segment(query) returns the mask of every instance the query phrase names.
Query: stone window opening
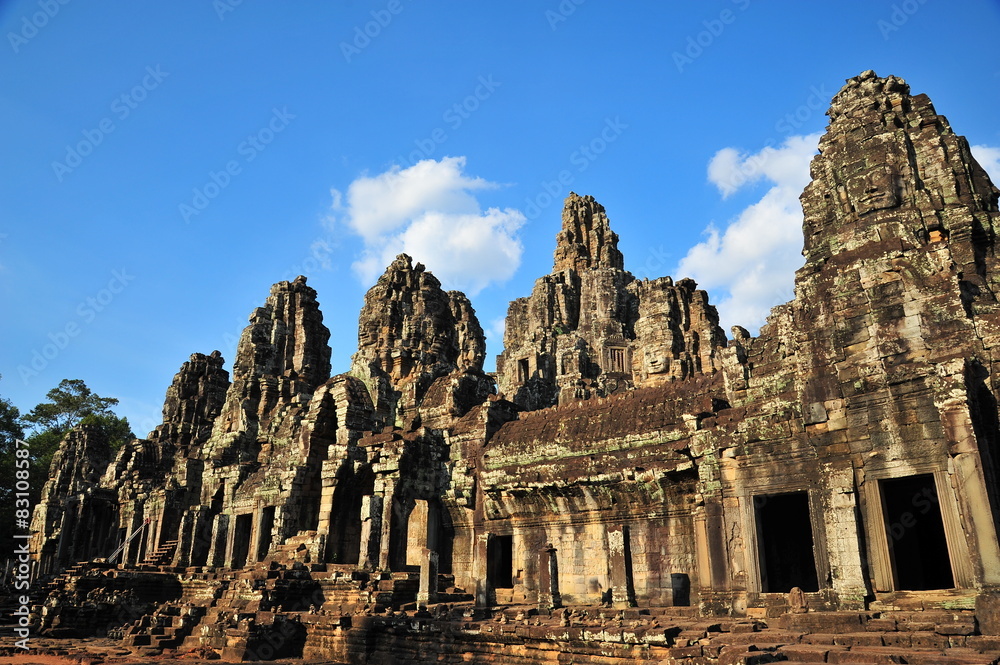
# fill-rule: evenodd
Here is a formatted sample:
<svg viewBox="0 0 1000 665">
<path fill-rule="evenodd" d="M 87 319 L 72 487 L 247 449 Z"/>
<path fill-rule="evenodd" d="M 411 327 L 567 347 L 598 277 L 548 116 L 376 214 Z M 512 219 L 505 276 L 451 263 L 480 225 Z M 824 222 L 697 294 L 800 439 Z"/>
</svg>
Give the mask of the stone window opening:
<svg viewBox="0 0 1000 665">
<path fill-rule="evenodd" d="M 894 589 L 899 590 L 923 590 L 951 588 L 955 586 L 940 505 L 933 474 L 917 475 L 880 481 L 883 513 L 888 542 Z"/>
<path fill-rule="evenodd" d="M 808 492 L 803 491 L 789 493 L 754 496 L 754 503 L 761 588 L 763 593 L 787 593 L 796 586 L 806 592 L 815 592 L 819 590 L 809 506 Z"/>
<path fill-rule="evenodd" d="M 948 233 L 943 227 L 935 227 L 928 230 L 928 242 L 930 243 L 947 242 L 948 238 Z"/>
<path fill-rule="evenodd" d="M 608 372 L 615 373 L 626 373 L 626 349 L 623 347 L 610 347 L 608 350 L 608 357 L 609 361 L 608 368 Z"/>
</svg>

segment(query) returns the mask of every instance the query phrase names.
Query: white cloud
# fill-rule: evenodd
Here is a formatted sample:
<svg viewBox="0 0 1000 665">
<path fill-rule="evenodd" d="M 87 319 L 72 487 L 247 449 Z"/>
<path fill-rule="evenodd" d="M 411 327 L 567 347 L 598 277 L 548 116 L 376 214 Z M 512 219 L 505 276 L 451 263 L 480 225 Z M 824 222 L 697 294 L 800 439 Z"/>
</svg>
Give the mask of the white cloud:
<svg viewBox="0 0 1000 665">
<path fill-rule="evenodd" d="M 735 148 L 723 148 L 717 152 L 710 162 L 708 168 L 708 179 L 719 188 L 723 195 L 726 199 L 748 180 L 740 170 L 741 164 L 741 155 Z"/>
<path fill-rule="evenodd" d="M 340 191 L 333 190 L 335 212 L 340 213 L 345 224 L 365 241 L 362 256 L 351 266 L 365 284 L 373 283 L 397 254 L 405 252 L 421 262 L 450 289 L 460 289 L 473 296 L 491 282 L 501 282 L 511 277 L 519 265 L 523 248 L 517 233 L 526 219 L 519 210 L 493 208 L 483 211 L 472 192 L 499 186 L 480 178 L 464 175 L 465 157 L 446 157 L 438 161 L 428 158 L 406 169 L 395 166 L 376 176 L 362 175 L 348 186 L 345 206 Z"/>
<path fill-rule="evenodd" d="M 802 189 L 809 183 L 808 158 L 815 153 L 820 133 L 803 136 L 789 136 L 778 149 L 768 146 L 754 154 L 747 154 L 730 147 L 719 150 L 711 160 L 708 167 L 708 178 L 720 191 L 725 199 L 746 185 L 752 184 L 765 178 L 777 184 L 784 184 Z M 805 171 L 801 168 L 803 156 L 807 157 Z"/>
<path fill-rule="evenodd" d="M 974 157 L 989 175 L 994 184 L 1000 184 L 1000 148 L 983 145 L 975 145 L 970 147 Z"/>
<path fill-rule="evenodd" d="M 498 348 L 503 349 L 503 340 L 506 324 L 506 316 L 494 318 L 485 329 L 485 332 L 488 342 L 495 342 Z"/>
<path fill-rule="evenodd" d="M 763 323 L 771 307 L 791 299 L 795 270 L 802 265 L 802 212 L 798 198 L 809 179 L 809 163 L 816 150 L 821 134 L 788 137 L 778 148 L 767 147 L 750 156 L 728 147 L 718 151 L 709 163 L 708 178 L 725 198 L 747 185 L 763 180 L 773 184 L 760 200 L 744 209 L 721 231 L 712 224 L 705 230 L 706 239 L 691 248 L 681 261 L 675 275 L 694 278 L 699 285 L 712 293 L 725 328 L 738 324 L 753 330 Z"/>
</svg>

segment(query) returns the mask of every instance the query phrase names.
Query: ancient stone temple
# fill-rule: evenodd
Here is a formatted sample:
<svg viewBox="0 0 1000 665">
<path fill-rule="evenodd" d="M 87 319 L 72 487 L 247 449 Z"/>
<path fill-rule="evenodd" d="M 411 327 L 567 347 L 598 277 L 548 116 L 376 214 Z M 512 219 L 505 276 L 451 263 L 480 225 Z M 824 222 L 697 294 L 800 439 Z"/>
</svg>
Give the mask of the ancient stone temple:
<svg viewBox="0 0 1000 665">
<path fill-rule="evenodd" d="M 37 591 L 37 628 L 52 636 L 95 629 L 95 612 L 119 617 L 103 631 L 140 653 L 196 649 L 232 660 L 301 657 L 348 663 L 755 663 L 778 662 L 986 664 L 1000 659 L 1000 431 L 994 375 L 1000 375 L 997 240 L 999 191 L 925 95 L 911 95 L 904 80 L 864 72 L 838 92 L 803 195 L 805 265 L 796 274 L 794 300 L 775 308 L 756 337 L 737 326 L 728 340 L 707 294 L 689 279 L 636 280 L 627 270 L 607 213 L 590 195 L 567 197 L 551 273 L 538 279 L 530 295 L 511 302 L 496 374 L 484 373 L 485 338 L 471 303 L 406 255 L 398 256 L 366 296 L 350 372 L 331 377 L 329 338 L 314 290 L 301 278 L 276 284 L 241 336 L 231 380 L 218 353 L 191 356 L 168 390 L 162 426 L 112 455 L 106 443 L 84 427 L 63 441 L 33 520 L 33 551 L 48 574 L 74 567 Z"/>
</svg>

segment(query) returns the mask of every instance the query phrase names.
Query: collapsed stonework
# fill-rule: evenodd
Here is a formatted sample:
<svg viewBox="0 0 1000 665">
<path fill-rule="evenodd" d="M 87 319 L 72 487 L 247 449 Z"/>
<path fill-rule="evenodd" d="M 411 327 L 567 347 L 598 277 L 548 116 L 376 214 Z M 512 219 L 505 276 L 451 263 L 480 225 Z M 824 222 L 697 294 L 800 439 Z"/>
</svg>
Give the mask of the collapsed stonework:
<svg viewBox="0 0 1000 665">
<path fill-rule="evenodd" d="M 170 578 L 157 623 L 137 616 L 120 634 L 133 645 L 213 648 L 232 658 L 271 655 L 327 656 L 360 663 L 394 652 L 401 662 L 418 662 L 432 652 L 449 662 L 555 662 L 553 648 L 585 662 L 771 662 L 725 659 L 727 644 L 750 650 L 746 641 L 712 642 L 725 629 L 697 617 L 733 617 L 741 633 L 781 627 L 768 647 L 775 660 L 786 659 L 805 633 L 880 631 L 878 647 L 921 650 L 962 648 L 982 653 L 999 647 L 1000 607 L 994 591 L 1000 583 L 1000 423 L 994 377 L 1000 372 L 996 242 L 999 192 L 925 95 L 911 95 L 905 81 L 864 72 L 836 94 L 802 200 L 806 262 L 796 275 L 795 300 L 775 308 L 756 338 L 737 326 L 728 340 L 707 295 L 688 279 L 637 280 L 627 272 L 605 209 L 591 197 L 567 197 L 552 273 L 537 280 L 530 296 L 512 301 L 496 375 L 484 374 L 485 337 L 468 299 L 401 254 L 366 296 L 350 373 L 330 377 L 329 336 L 313 290 L 303 278 L 276 284 L 240 338 L 231 383 L 218 353 L 191 356 L 168 389 L 163 425 L 115 455 L 85 427 L 70 434 L 60 448 L 34 516 L 32 550 L 46 573 L 110 554 L 123 543 L 122 565 L 99 564 L 108 580 L 139 573 Z M 87 595 L 64 593 L 81 583 L 65 578 L 37 613 L 41 628 L 66 626 Z M 888 636 L 914 609 L 930 613 L 919 642 Z M 822 656 L 866 645 L 862 642 L 831 644 Z"/>
</svg>

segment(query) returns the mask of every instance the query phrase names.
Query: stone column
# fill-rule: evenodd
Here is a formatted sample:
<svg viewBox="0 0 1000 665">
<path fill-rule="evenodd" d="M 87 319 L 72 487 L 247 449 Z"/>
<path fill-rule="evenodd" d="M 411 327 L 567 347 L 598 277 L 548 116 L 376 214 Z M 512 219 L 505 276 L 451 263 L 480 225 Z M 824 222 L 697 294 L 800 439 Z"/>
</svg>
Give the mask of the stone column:
<svg viewBox="0 0 1000 665">
<path fill-rule="evenodd" d="M 391 535 L 393 507 L 395 490 L 395 482 L 387 478 L 383 483 L 376 482 L 375 493 L 382 498 L 382 513 L 380 542 L 379 569 L 389 571 L 390 567 L 390 554 L 389 549 L 392 543 Z"/>
<path fill-rule="evenodd" d="M 836 570 L 837 574 L 831 577 L 833 589 L 837 596 L 840 609 L 864 609 L 867 592 L 865 567 L 861 557 L 862 543 L 857 517 L 858 512 L 857 497 L 853 490 L 855 481 L 853 467 L 848 463 L 842 468 L 835 468 L 832 464 L 822 466 L 822 475 L 827 486 L 823 512 L 815 516 L 822 523 L 825 535 L 827 560 L 823 565 L 828 570 Z"/>
<path fill-rule="evenodd" d="M 557 550 L 549 542 L 539 551 L 538 580 L 538 610 L 548 611 L 562 606 L 558 582 L 558 567 L 556 554 Z"/>
<path fill-rule="evenodd" d="M 631 573 L 630 548 L 628 542 L 628 531 L 621 525 L 608 525 L 607 530 L 609 567 L 611 588 L 611 600 L 615 608 L 622 608 L 635 606 L 635 601 Z"/>
<path fill-rule="evenodd" d="M 56 568 L 60 568 L 67 567 L 71 545 L 71 540 L 75 534 L 71 533 L 72 515 L 71 511 L 75 509 L 75 505 L 69 502 L 65 508 L 61 517 L 59 532 L 59 538 L 56 550 L 55 561 L 56 559 Z"/>
<path fill-rule="evenodd" d="M 712 589 L 717 591 L 729 588 L 728 561 L 728 550 L 726 546 L 725 527 L 722 506 L 717 500 L 710 500 L 706 498 L 705 507 L 708 551 L 709 559 L 709 571 Z"/>
<path fill-rule="evenodd" d="M 419 584 L 417 599 L 417 606 L 425 606 L 436 601 L 437 596 L 438 574 L 438 567 L 439 557 L 438 553 L 425 547 L 421 552 L 421 558 Z"/>
<path fill-rule="evenodd" d="M 227 547 L 229 539 L 229 514 L 220 514 L 215 516 L 213 522 L 210 548 L 208 558 L 208 565 L 217 567 L 225 565 L 227 553 Z"/>
<path fill-rule="evenodd" d="M 477 606 L 482 607 L 494 604 L 495 598 L 491 582 L 488 578 L 489 574 L 488 549 L 490 534 L 482 533 L 475 536 L 473 544 L 473 576 L 476 581 L 475 600 Z"/>
<path fill-rule="evenodd" d="M 336 476 L 338 469 L 337 463 L 332 460 L 324 460 L 321 466 L 321 486 L 320 501 L 317 524 L 317 528 L 319 532 L 329 532 L 331 528 L 332 513 L 334 508 L 333 503 L 333 499 L 338 480 Z"/>
<path fill-rule="evenodd" d="M 362 496 L 361 517 L 361 549 L 360 562 L 363 567 L 370 570 L 379 566 L 381 559 L 382 527 L 383 501 L 382 496 L 372 495 Z"/>
<path fill-rule="evenodd" d="M 423 550 L 432 545 L 428 542 L 429 512 L 428 501 L 417 499 L 414 503 L 414 507 L 408 516 L 405 537 L 406 542 L 405 565 L 422 565 Z"/>
</svg>

